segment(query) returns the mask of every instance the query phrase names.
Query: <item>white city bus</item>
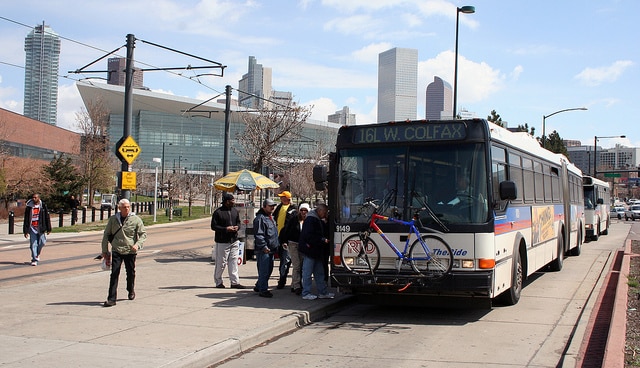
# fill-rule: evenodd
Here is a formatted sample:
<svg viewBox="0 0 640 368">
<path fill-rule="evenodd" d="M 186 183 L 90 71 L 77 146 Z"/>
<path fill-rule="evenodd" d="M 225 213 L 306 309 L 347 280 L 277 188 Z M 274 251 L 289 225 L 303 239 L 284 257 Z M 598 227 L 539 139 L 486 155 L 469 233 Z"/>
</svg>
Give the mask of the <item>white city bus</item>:
<svg viewBox="0 0 640 368">
<path fill-rule="evenodd" d="M 586 237 L 591 239 L 597 241 L 600 235 L 607 235 L 610 224 L 610 215 L 611 195 L 609 183 L 603 181 L 599 179 L 589 176 L 583 176 L 584 200 L 585 222 Z"/>
<path fill-rule="evenodd" d="M 497 298 L 503 303 L 511 305 L 518 302 L 525 279 L 539 269 L 561 270 L 565 255 L 579 255 L 584 236 L 584 222 L 582 172 L 564 156 L 543 149 L 533 137 L 524 132 L 513 132 L 481 119 L 443 121 L 409 121 L 340 127 L 335 152 L 330 155 L 329 170 L 327 175 L 331 230 L 334 239 L 330 274 L 332 283 L 343 291 L 389 301 L 396 295 L 418 295 L 442 297 L 468 297 L 491 302 Z M 397 257 L 375 231 L 370 236 L 380 247 L 380 266 L 370 274 L 352 272 L 341 264 L 340 249 L 344 239 L 365 229 L 369 217 L 361 210 L 364 201 L 383 199 L 388 192 L 396 193 L 393 199 L 393 212 L 408 221 L 418 211 L 422 234 L 435 234 L 448 243 L 455 255 L 452 271 L 436 281 L 418 275 L 407 267 L 397 268 Z M 408 227 L 379 220 L 378 225 L 395 245 L 402 246 L 407 239 Z M 469 196 L 474 203 L 459 207 L 449 201 L 456 193 L 456 184 L 461 181 L 469 183 Z"/>
</svg>

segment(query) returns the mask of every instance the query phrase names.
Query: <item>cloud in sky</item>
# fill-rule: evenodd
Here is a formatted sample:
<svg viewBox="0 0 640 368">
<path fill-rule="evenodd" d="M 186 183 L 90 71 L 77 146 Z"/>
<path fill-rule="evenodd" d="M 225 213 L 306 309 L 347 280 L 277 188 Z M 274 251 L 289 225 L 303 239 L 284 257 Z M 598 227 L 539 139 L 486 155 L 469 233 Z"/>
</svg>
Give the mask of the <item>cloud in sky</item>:
<svg viewBox="0 0 640 368">
<path fill-rule="evenodd" d="M 630 67 L 635 64 L 629 60 L 622 60 L 618 61 L 615 61 L 612 65 L 595 68 L 587 67 L 574 77 L 587 86 L 597 86 L 607 82 L 611 83 L 619 79 L 622 74 Z"/>
<path fill-rule="evenodd" d="M 317 120 L 326 121 L 328 115 L 334 114 L 339 108 L 336 105 L 330 98 L 322 97 L 317 99 L 306 102 L 302 105 L 312 107 L 312 111 L 311 118 Z"/>
<path fill-rule="evenodd" d="M 519 77 L 523 72 L 524 70 L 523 66 L 519 65 L 512 70 L 512 71 L 510 75 L 510 78 L 515 81 L 517 81 Z"/>
<path fill-rule="evenodd" d="M 470 103 L 481 101 L 487 99 L 494 93 L 503 88 L 505 76 L 501 74 L 499 70 L 493 68 L 485 62 L 476 62 L 469 60 L 464 57 L 459 55 L 458 60 L 458 100 Z M 438 76 L 453 86 L 453 67 L 455 54 L 451 51 L 443 51 L 434 58 L 419 63 L 419 103 L 424 101 L 425 90 L 427 84 L 433 82 L 433 76 Z M 425 80 L 424 88 L 421 87 Z"/>
<path fill-rule="evenodd" d="M 377 64 L 380 52 L 381 53 L 394 47 L 388 42 L 383 42 L 379 43 L 370 44 L 362 48 L 352 52 L 351 56 L 360 62 L 370 64 Z"/>
</svg>

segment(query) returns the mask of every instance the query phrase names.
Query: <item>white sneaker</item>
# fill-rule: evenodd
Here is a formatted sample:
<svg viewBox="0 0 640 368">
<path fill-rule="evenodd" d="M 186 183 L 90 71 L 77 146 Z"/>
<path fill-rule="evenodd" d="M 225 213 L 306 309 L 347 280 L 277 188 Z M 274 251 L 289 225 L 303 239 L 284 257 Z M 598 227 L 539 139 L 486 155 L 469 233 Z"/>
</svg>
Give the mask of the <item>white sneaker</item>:
<svg viewBox="0 0 640 368">
<path fill-rule="evenodd" d="M 38 264 L 38 262 L 37 261 L 33 261 L 32 263 L 31 261 L 31 266 L 37 266 Z"/>
<path fill-rule="evenodd" d="M 321 294 L 317 297 L 320 299 L 332 299 L 336 296 L 335 295 L 334 293 L 329 293 L 325 294 Z"/>
<path fill-rule="evenodd" d="M 303 295 L 302 299 L 307 300 L 314 300 L 318 298 L 316 295 L 310 294 L 308 294 L 304 296 Z"/>
<path fill-rule="evenodd" d="M 35 258 L 38 263 L 40 261 L 40 257 L 38 256 Z"/>
</svg>

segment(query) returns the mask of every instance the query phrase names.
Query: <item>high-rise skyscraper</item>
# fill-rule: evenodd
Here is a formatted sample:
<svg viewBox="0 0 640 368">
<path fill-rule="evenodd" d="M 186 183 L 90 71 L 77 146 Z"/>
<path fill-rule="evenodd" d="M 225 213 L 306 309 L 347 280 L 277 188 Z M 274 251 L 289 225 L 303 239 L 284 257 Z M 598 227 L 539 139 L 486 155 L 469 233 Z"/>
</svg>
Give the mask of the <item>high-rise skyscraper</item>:
<svg viewBox="0 0 640 368">
<path fill-rule="evenodd" d="M 378 122 L 410 120 L 416 119 L 417 113 L 417 83 L 418 49 L 394 48 L 379 54 L 378 79 L 378 111 L 377 118 Z"/>
<path fill-rule="evenodd" d="M 108 58 L 108 64 L 107 83 L 114 85 L 125 86 L 126 76 L 126 58 Z M 133 88 L 143 88 L 143 71 L 139 68 L 133 67 Z"/>
<path fill-rule="evenodd" d="M 238 95 L 238 101 L 239 105 L 249 108 L 257 108 L 263 106 L 264 99 L 269 99 L 272 91 L 272 72 L 271 68 L 265 67 L 257 63 L 255 56 L 249 56 L 248 71 L 239 82 Z"/>
<path fill-rule="evenodd" d="M 341 110 L 336 111 L 334 114 L 328 115 L 327 121 L 333 123 L 350 126 L 352 125 L 356 125 L 356 115 L 351 113 L 348 106 L 344 106 Z"/>
<path fill-rule="evenodd" d="M 426 93 L 426 111 L 425 115 L 426 119 L 431 120 L 448 119 L 452 118 L 453 113 L 452 110 L 452 89 L 451 85 L 439 77 L 434 75 L 434 81 L 427 86 Z"/>
<path fill-rule="evenodd" d="M 58 79 L 60 47 L 60 38 L 51 28 L 43 23 L 35 27 L 27 36 L 25 40 L 25 51 L 26 55 L 25 64 L 24 105 L 24 116 L 56 126 L 57 116 Z"/>
<path fill-rule="evenodd" d="M 249 56 L 248 72 L 244 74 L 242 78 L 239 82 L 238 95 L 238 105 L 250 108 L 259 108 L 266 107 L 270 108 L 276 105 L 285 106 L 289 106 L 293 104 L 293 94 L 290 92 L 272 90 L 272 68 L 264 67 L 256 62 L 255 56 Z M 267 103 L 267 100 L 272 102 Z"/>
</svg>

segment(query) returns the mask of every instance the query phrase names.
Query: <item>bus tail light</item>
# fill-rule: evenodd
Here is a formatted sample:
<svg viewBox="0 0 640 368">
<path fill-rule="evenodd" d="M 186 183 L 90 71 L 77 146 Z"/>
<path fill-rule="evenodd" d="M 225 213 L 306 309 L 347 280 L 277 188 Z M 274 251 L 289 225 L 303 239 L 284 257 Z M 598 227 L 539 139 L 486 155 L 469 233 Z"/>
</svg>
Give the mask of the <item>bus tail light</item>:
<svg viewBox="0 0 640 368">
<path fill-rule="evenodd" d="M 479 259 L 478 263 L 478 267 L 481 269 L 493 269 L 495 266 L 495 259 Z"/>
</svg>

